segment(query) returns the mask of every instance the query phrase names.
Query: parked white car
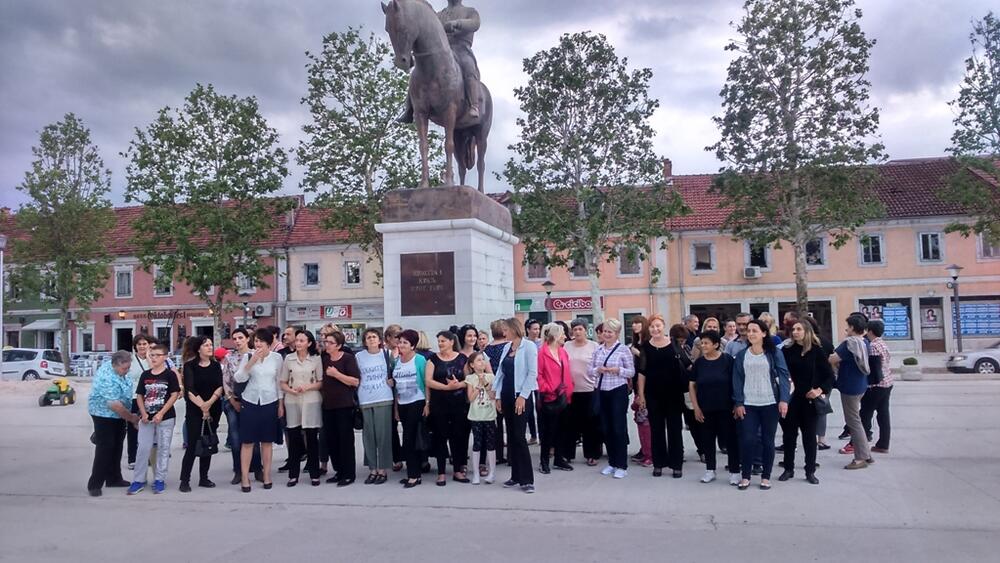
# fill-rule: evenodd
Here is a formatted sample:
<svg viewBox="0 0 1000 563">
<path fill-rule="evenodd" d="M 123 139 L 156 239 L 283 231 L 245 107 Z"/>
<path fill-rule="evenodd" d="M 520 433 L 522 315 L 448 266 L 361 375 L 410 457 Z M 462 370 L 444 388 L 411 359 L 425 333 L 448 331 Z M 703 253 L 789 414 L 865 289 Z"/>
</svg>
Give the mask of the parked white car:
<svg viewBox="0 0 1000 563">
<path fill-rule="evenodd" d="M 10 348 L 2 351 L 2 380 L 25 380 L 48 379 L 56 377 L 62 377 L 66 375 L 61 354 L 58 350 L 45 349 Z"/>
<path fill-rule="evenodd" d="M 954 355 L 950 357 L 946 363 L 947 369 L 952 372 L 966 373 L 971 372 L 982 374 L 996 374 L 1000 373 L 1000 341 L 987 348 Z"/>
</svg>

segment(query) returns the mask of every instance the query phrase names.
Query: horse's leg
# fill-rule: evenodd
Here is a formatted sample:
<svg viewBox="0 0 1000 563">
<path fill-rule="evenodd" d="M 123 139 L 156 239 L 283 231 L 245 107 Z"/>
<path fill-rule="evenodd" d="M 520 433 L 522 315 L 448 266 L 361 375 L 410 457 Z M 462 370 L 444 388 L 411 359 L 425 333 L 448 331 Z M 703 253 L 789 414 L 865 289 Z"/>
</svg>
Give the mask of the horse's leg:
<svg viewBox="0 0 1000 563">
<path fill-rule="evenodd" d="M 476 143 L 477 159 L 478 183 L 478 188 L 481 193 L 484 193 L 485 161 L 485 156 L 487 145 L 487 136 L 480 130 L 474 138 Z"/>
<path fill-rule="evenodd" d="M 419 187 L 424 188 L 429 187 L 428 139 L 428 115 L 422 112 L 415 114 L 414 119 L 418 133 L 419 143 L 419 149 L 421 161 L 421 178 Z"/>
<path fill-rule="evenodd" d="M 455 146 L 455 128 L 457 113 L 457 104 L 452 103 L 448 109 L 444 119 L 445 139 L 445 164 L 444 185 L 449 186 L 454 185 L 453 163 Z"/>
</svg>

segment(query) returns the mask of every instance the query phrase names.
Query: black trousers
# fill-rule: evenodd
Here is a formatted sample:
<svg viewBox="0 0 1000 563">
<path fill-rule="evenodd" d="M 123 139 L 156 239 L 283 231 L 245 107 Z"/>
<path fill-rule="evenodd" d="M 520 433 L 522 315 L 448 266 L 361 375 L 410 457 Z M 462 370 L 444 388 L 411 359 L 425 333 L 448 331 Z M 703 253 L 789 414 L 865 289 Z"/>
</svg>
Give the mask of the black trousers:
<svg viewBox="0 0 1000 563">
<path fill-rule="evenodd" d="M 599 391 L 601 395 L 600 402 L 603 434 L 608 456 L 609 465 L 617 469 L 627 469 L 627 437 L 626 414 L 628 406 L 628 386 L 624 384 L 614 389 L 606 391 Z"/>
<path fill-rule="evenodd" d="M 127 459 L 129 464 L 134 464 L 136 459 L 138 438 L 138 431 L 137 427 L 131 424 L 126 424 L 126 431 Z M 133 399 L 130 412 L 134 414 L 139 414 L 137 401 Z"/>
<path fill-rule="evenodd" d="M 683 440 L 683 418 L 684 408 L 683 395 L 676 393 L 655 393 L 647 395 L 647 403 L 648 419 L 650 426 L 652 457 L 654 468 L 668 467 L 677 471 L 682 470 L 684 453 Z"/>
<path fill-rule="evenodd" d="M 565 407 L 554 412 L 546 410 L 543 402 L 539 402 L 538 416 L 540 448 L 540 460 L 547 462 L 550 456 L 550 452 L 554 449 L 556 450 L 555 455 L 556 459 L 563 459 L 563 453 L 561 445 L 564 441 L 562 437 L 562 420 Z"/>
<path fill-rule="evenodd" d="M 449 447 L 454 472 L 464 471 L 467 462 L 469 439 L 471 426 L 468 420 L 468 405 L 463 398 L 447 397 L 439 397 L 431 403 L 430 417 L 433 430 L 434 454 L 437 460 L 437 466 L 438 474 L 445 474 L 449 455 Z"/>
<path fill-rule="evenodd" d="M 598 459 L 602 456 L 603 442 L 600 417 L 593 414 L 592 406 L 595 392 L 573 392 L 572 400 L 566 410 L 566 419 L 565 430 L 562 434 L 563 440 L 563 456 L 569 460 L 575 459 L 576 453 L 577 441 L 582 438 L 583 446 L 583 455 L 585 459 Z"/>
<path fill-rule="evenodd" d="M 699 455 L 703 454 L 707 448 L 703 446 L 703 438 L 702 423 L 698 422 L 694 415 L 693 409 L 688 409 L 682 402 L 683 412 L 683 419 L 688 428 L 693 441 L 696 446 L 696 450 Z M 709 442 L 709 447 L 714 448 L 714 443 Z M 683 402 L 683 394 L 682 399 Z"/>
<path fill-rule="evenodd" d="M 312 480 L 320 479 L 319 462 L 319 445 L 318 438 L 319 428 L 287 428 L 289 452 L 288 479 L 299 479 L 301 459 L 304 452 L 308 456 L 305 468 Z"/>
<path fill-rule="evenodd" d="M 408 404 L 403 404 L 398 406 L 402 427 L 402 451 L 406 466 L 407 478 L 416 479 L 421 477 L 422 453 L 418 446 L 418 438 L 422 425 L 426 423 L 423 419 L 424 399 Z"/>
<path fill-rule="evenodd" d="M 95 439 L 95 451 L 92 472 L 87 485 L 88 490 L 99 490 L 106 484 L 119 482 L 123 479 L 121 471 L 121 458 L 127 423 L 122 419 L 92 416 Z"/>
<path fill-rule="evenodd" d="M 889 449 L 891 431 L 890 410 L 889 406 L 892 387 L 876 387 L 869 387 L 862 398 L 860 412 L 863 427 L 870 442 L 872 438 L 872 419 L 874 413 L 879 429 L 879 437 L 874 446 L 878 448 Z"/>
<path fill-rule="evenodd" d="M 703 412 L 704 421 L 701 425 L 701 436 L 705 444 L 710 444 L 714 446 L 705 449 L 706 469 L 711 470 L 717 470 L 717 454 L 714 445 L 717 439 L 720 443 L 728 444 L 727 452 L 729 473 L 739 473 L 741 469 L 741 464 L 739 442 L 737 438 L 737 424 L 730 409 L 721 411 Z"/>
<path fill-rule="evenodd" d="M 802 434 L 802 441 L 805 460 L 805 470 L 808 475 L 814 474 L 817 455 L 817 416 L 814 407 L 811 402 L 803 397 L 793 396 L 789 404 L 787 415 L 784 419 L 779 419 L 780 424 L 783 431 L 783 445 L 784 467 L 787 472 L 795 469 L 795 451 L 799 430 Z"/>
<path fill-rule="evenodd" d="M 534 439 L 538 439 L 538 432 L 535 415 L 535 409 L 528 406 L 526 406 L 525 414 L 527 418 L 527 427 L 531 437 Z M 537 392 L 532 392 L 529 403 L 533 405 L 538 403 Z"/>
<path fill-rule="evenodd" d="M 334 473 L 341 479 L 356 479 L 355 439 L 353 424 L 353 407 L 346 407 L 337 409 L 323 410 L 323 422 L 326 429 L 327 447 L 331 460 Z"/>
<path fill-rule="evenodd" d="M 189 482 L 196 456 L 195 453 L 196 445 L 202 429 L 202 418 L 200 409 L 193 413 L 193 416 L 185 416 L 185 426 L 187 430 L 188 441 L 182 461 L 180 477 L 180 481 L 185 482 Z M 199 458 L 199 475 L 201 480 L 207 480 L 211 463 L 212 456 L 204 456 Z M 218 416 L 215 416 L 209 423 L 212 433 L 216 433 L 219 425 Z"/>
<path fill-rule="evenodd" d="M 526 402 L 525 412 L 519 415 L 515 414 L 514 403 L 504 401 L 502 405 L 502 413 L 508 433 L 507 443 L 508 453 L 508 462 L 511 469 L 511 480 L 521 485 L 533 484 L 533 473 L 532 464 L 525 434 L 527 420 L 527 416 L 531 409 L 531 401 Z"/>
</svg>

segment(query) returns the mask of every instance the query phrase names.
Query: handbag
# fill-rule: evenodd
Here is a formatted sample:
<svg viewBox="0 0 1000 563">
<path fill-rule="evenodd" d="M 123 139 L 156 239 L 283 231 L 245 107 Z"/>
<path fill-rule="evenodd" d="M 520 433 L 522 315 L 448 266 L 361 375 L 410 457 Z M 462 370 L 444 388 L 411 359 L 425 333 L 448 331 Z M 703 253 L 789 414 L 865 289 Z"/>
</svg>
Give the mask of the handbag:
<svg viewBox="0 0 1000 563">
<path fill-rule="evenodd" d="M 360 406 L 357 392 L 355 389 L 354 396 L 353 419 L 353 428 L 356 430 L 362 430 L 364 426 L 363 414 Z"/>
<path fill-rule="evenodd" d="M 867 380 L 869 386 L 877 385 L 883 381 L 883 371 L 882 356 L 876 355 L 869 355 L 868 359 L 870 369 Z"/>
<path fill-rule="evenodd" d="M 834 410 L 829 399 L 826 395 L 821 395 L 811 400 L 818 416 L 832 414 Z"/>
<path fill-rule="evenodd" d="M 217 435 L 212 429 L 209 419 L 202 419 L 201 433 L 195 443 L 195 453 L 196 457 L 209 457 L 219 452 L 219 439 Z"/>
<path fill-rule="evenodd" d="M 601 409 L 600 389 L 603 381 L 604 374 L 602 373 L 599 378 L 591 404 L 591 414 L 596 417 L 600 415 Z M 603 367 L 607 367 L 607 363 L 621 344 L 619 341 L 610 352 L 603 362 Z"/>
</svg>

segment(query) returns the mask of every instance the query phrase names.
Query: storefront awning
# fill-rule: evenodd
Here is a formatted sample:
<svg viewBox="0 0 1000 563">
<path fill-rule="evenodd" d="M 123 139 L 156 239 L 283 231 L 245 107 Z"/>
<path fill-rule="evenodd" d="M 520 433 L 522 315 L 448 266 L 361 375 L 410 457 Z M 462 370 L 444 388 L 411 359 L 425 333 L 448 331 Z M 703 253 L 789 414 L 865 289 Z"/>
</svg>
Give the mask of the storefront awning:
<svg viewBox="0 0 1000 563">
<path fill-rule="evenodd" d="M 44 331 L 56 331 L 61 329 L 61 323 L 60 319 L 38 319 L 20 328 L 21 331 L 33 331 L 37 330 Z"/>
</svg>

